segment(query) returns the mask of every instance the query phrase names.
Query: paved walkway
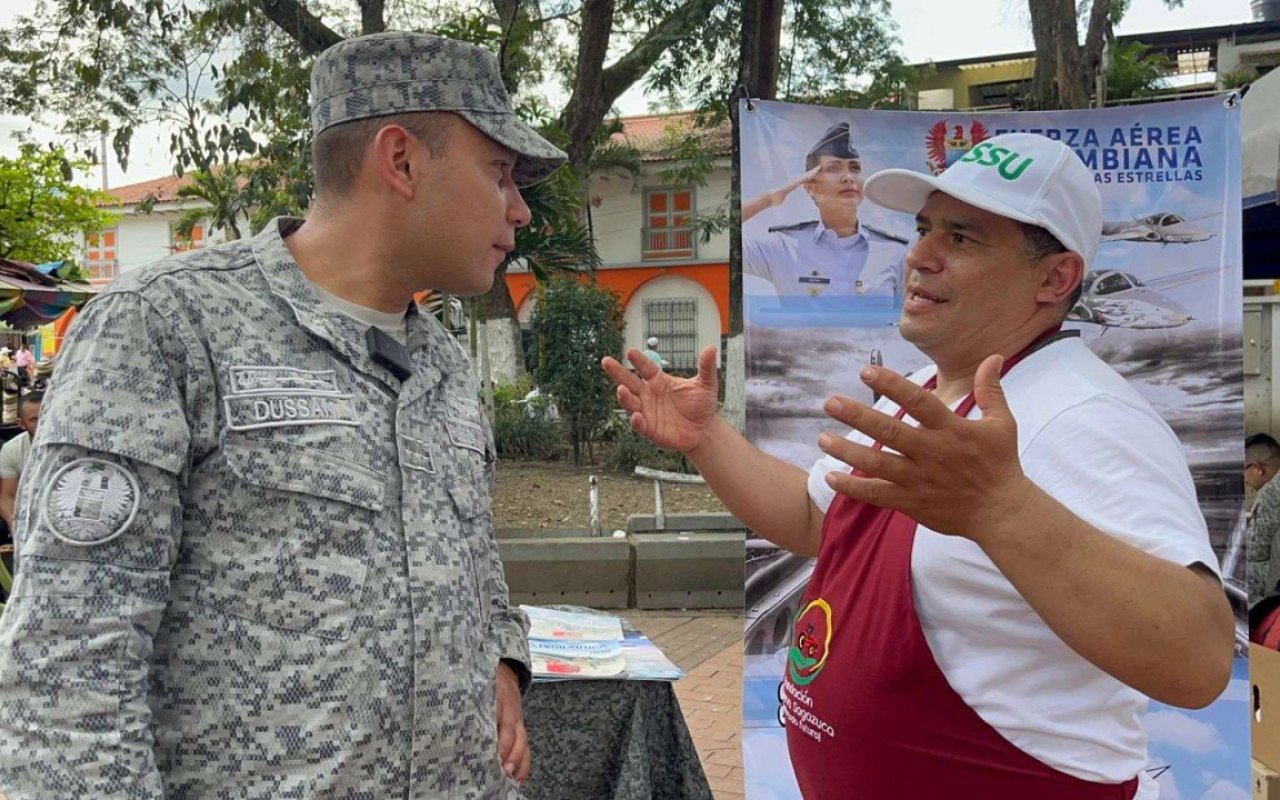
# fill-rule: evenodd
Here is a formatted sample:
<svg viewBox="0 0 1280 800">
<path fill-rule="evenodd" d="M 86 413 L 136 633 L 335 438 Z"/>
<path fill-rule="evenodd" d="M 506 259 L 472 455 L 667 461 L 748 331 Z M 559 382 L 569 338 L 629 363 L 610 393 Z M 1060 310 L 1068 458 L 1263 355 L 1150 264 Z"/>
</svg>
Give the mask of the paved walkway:
<svg viewBox="0 0 1280 800">
<path fill-rule="evenodd" d="M 665 652 L 669 658 L 686 672 L 686 677 L 674 684 L 675 691 L 716 800 L 745 800 L 741 750 L 743 617 L 737 612 L 691 611 L 630 611 L 620 612 Z"/>
</svg>

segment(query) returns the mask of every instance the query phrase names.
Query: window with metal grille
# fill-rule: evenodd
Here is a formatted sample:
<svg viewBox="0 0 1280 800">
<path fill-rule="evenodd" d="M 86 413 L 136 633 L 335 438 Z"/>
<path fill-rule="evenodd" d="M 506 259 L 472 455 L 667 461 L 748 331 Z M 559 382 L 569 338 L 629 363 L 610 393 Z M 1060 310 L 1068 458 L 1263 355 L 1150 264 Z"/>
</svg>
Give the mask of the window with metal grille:
<svg viewBox="0 0 1280 800">
<path fill-rule="evenodd" d="M 648 189 L 645 193 L 645 215 L 642 233 L 642 257 L 646 260 L 692 258 L 696 257 L 696 231 L 693 225 L 694 203 L 694 191 L 690 188 Z"/>
<path fill-rule="evenodd" d="M 87 270 L 90 278 L 96 280 L 107 280 L 116 276 L 118 263 L 117 256 L 117 241 L 118 233 L 116 229 L 110 229 L 89 234 L 86 239 Z"/>
<path fill-rule="evenodd" d="M 674 298 L 669 299 L 646 300 L 643 304 L 645 327 L 644 338 L 646 342 L 651 337 L 657 337 L 659 343 L 656 350 L 667 363 L 669 371 L 697 371 L 697 300 L 693 298 Z"/>
</svg>

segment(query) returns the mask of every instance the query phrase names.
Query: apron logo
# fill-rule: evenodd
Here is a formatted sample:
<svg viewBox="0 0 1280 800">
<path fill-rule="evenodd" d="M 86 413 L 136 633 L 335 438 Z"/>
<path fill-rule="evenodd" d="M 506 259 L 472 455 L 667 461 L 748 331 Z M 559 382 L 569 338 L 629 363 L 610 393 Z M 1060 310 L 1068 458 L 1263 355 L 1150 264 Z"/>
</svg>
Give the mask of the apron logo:
<svg viewBox="0 0 1280 800">
<path fill-rule="evenodd" d="M 825 600 L 816 599 L 807 605 L 797 620 L 794 640 L 788 654 L 788 674 L 794 685 L 805 686 L 812 682 L 823 669 L 827 661 L 833 629 L 831 608 Z"/>
<path fill-rule="evenodd" d="M 116 464 L 101 459 L 85 458 L 70 462 L 55 474 L 45 495 L 43 509 L 45 520 L 55 537 L 72 546 L 89 546 L 109 542 L 122 534 L 130 527 L 137 513 L 139 502 L 138 482 L 133 474 Z"/>
</svg>

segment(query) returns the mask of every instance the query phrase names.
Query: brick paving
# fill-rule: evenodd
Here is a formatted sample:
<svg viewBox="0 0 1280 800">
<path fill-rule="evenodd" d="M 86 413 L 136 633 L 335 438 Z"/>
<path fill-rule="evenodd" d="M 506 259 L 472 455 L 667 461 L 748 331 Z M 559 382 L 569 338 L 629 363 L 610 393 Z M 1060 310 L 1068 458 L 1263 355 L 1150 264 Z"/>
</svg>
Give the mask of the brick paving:
<svg viewBox="0 0 1280 800">
<path fill-rule="evenodd" d="M 663 612 L 629 610 L 621 613 L 665 652 L 669 658 L 686 672 L 686 677 L 674 684 L 674 689 L 716 800 L 745 800 L 741 744 L 743 618 L 738 612 Z"/>
</svg>

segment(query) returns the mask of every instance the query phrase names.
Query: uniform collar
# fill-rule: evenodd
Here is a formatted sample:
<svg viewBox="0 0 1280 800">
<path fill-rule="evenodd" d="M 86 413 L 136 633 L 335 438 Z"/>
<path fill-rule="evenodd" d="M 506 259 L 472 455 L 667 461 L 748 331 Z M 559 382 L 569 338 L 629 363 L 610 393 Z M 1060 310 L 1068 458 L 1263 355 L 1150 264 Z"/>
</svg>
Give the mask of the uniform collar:
<svg viewBox="0 0 1280 800">
<path fill-rule="evenodd" d="M 255 259 L 273 294 L 285 301 L 291 309 L 300 326 L 327 341 L 356 368 L 397 389 L 401 385 L 393 374 L 370 359 L 365 338 L 365 326 L 354 319 L 332 308 L 322 300 L 293 257 L 283 239 L 303 225 L 303 220 L 290 217 L 279 217 L 272 220 L 251 242 Z M 406 319 L 408 339 L 415 375 L 434 384 L 445 373 L 467 368 L 465 359 L 441 325 L 414 305 L 409 307 Z M 412 381 L 419 385 L 425 381 Z"/>
<path fill-rule="evenodd" d="M 833 231 L 825 226 L 820 216 L 813 230 L 813 241 L 816 245 L 828 231 L 832 238 L 833 242 L 845 247 L 850 247 L 861 239 L 866 239 L 865 226 L 860 219 L 858 231 L 854 236 L 842 239 Z"/>
</svg>

